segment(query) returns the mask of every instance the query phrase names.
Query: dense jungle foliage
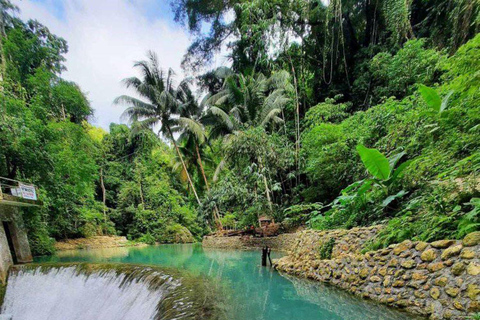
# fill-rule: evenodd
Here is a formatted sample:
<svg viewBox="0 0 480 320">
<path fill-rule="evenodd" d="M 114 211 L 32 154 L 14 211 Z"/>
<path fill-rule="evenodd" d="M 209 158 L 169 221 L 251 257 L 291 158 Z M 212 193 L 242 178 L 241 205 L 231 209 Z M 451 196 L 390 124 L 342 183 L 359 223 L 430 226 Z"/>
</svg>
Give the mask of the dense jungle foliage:
<svg viewBox="0 0 480 320">
<path fill-rule="evenodd" d="M 220 227 L 242 228 L 257 224 L 258 214 L 270 214 L 287 229 L 302 225 L 317 229 L 348 228 L 382 223 L 387 226 L 367 248 L 379 248 L 408 238 L 428 241 L 448 237 L 458 238 L 480 228 L 480 4 L 478 0 L 391 1 L 311 0 L 230 1 L 183 0 L 172 2 L 176 21 L 190 31 L 195 39 L 184 56 L 183 69 L 194 77 L 179 81 L 171 69 L 162 69 L 162 59 L 151 52 L 133 66 L 141 76 L 124 79 L 125 86 L 135 90 L 138 97 L 120 96 L 114 102 L 124 109 L 130 125 L 111 124 L 108 132 L 87 123 L 94 113 L 82 89 L 61 77 L 68 48 L 66 41 L 54 35 L 38 21 L 22 21 L 15 17 L 16 7 L 8 1 L 1 0 L 1 61 L 0 176 L 38 184 L 43 207 L 27 211 L 25 218 L 35 254 L 51 254 L 54 240 L 114 233 L 149 243 L 191 241 Z M 209 63 L 220 50 L 227 50 L 232 66 L 212 70 Z M 195 84 L 202 92 L 191 91 Z"/>
</svg>

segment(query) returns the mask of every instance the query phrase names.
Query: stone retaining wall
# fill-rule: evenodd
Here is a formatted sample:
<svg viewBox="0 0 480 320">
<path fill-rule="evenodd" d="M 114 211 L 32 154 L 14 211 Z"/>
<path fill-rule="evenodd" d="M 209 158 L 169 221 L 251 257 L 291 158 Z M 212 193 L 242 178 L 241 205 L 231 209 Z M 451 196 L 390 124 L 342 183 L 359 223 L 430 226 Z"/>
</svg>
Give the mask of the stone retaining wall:
<svg viewBox="0 0 480 320">
<path fill-rule="evenodd" d="M 430 319 L 465 319 L 465 316 L 480 312 L 480 232 L 473 233 L 465 237 L 464 241 L 444 240 L 430 243 L 406 241 L 388 248 L 364 254 L 359 253 L 361 245 L 379 229 L 362 228 L 364 229 L 340 230 L 326 232 L 304 231 L 299 234 L 292 245 L 290 254 L 273 262 L 278 270 L 299 276 L 330 283 L 358 295 L 396 307 L 405 309 L 410 312 L 430 317 Z M 323 243 L 333 236 L 335 241 L 331 260 L 320 260 L 319 250 Z"/>
</svg>

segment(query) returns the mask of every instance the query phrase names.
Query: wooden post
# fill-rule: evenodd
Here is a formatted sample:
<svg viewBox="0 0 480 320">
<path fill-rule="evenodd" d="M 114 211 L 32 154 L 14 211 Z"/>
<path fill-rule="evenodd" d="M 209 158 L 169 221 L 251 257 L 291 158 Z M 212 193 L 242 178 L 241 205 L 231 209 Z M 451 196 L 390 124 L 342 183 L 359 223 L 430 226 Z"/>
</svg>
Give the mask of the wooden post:
<svg viewBox="0 0 480 320">
<path fill-rule="evenodd" d="M 270 254 L 271 254 L 271 248 L 267 247 L 267 254 L 270 265 L 271 266 L 272 266 L 272 262 Z"/>
<path fill-rule="evenodd" d="M 262 266 L 266 266 L 267 264 L 267 260 L 268 248 L 266 245 L 263 249 L 262 247 Z"/>
</svg>

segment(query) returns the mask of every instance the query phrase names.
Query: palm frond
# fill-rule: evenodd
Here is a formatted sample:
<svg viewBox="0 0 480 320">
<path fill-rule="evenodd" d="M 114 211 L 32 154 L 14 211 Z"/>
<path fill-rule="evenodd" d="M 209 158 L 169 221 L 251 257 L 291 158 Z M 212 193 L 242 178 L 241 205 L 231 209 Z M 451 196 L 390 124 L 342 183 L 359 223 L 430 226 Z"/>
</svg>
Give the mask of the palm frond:
<svg viewBox="0 0 480 320">
<path fill-rule="evenodd" d="M 219 118 L 220 122 L 225 125 L 228 129 L 230 131 L 234 129 L 234 125 L 230 118 L 230 117 L 225 111 L 220 108 L 216 107 L 212 107 L 207 111 L 214 116 Z"/>
<path fill-rule="evenodd" d="M 226 166 L 226 162 L 223 158 L 218 165 L 215 171 L 213 178 L 213 182 L 217 182 L 221 172 L 223 171 Z"/>
<path fill-rule="evenodd" d="M 275 108 L 276 109 L 271 109 L 267 114 L 262 120 L 261 125 L 265 127 L 266 126 L 270 123 L 273 122 L 277 124 L 282 123 L 283 123 L 283 120 L 277 116 L 280 114 L 281 114 L 281 109 Z"/>
<path fill-rule="evenodd" d="M 183 117 L 179 117 L 176 121 L 180 127 L 181 127 L 191 133 L 197 140 L 199 144 L 203 144 L 205 141 L 205 132 L 203 126 L 198 122 L 192 119 Z"/>
</svg>

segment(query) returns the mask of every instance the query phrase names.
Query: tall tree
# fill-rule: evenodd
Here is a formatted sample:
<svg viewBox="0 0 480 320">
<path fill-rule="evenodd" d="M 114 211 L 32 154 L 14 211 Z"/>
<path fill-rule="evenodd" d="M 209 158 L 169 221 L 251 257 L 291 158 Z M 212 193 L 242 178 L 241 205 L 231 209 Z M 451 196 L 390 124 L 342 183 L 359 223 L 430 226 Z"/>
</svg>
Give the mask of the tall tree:
<svg viewBox="0 0 480 320">
<path fill-rule="evenodd" d="M 232 139 L 236 139 L 241 132 L 249 127 L 257 127 L 259 126 L 267 128 L 284 123 L 282 116 L 285 105 L 291 101 L 286 92 L 291 89 L 288 72 L 282 71 L 274 73 L 269 79 L 262 74 L 248 76 L 233 73 L 230 69 L 224 68 L 218 69 L 218 76 L 224 78 L 224 84 L 221 91 L 208 98 L 206 102 L 209 106 L 205 119 L 205 123 L 212 125 L 212 129 L 210 133 L 212 138 L 223 136 L 226 142 L 231 142 Z M 266 196 L 271 212 L 273 209 L 272 204 L 271 193 L 266 176 L 264 174 L 263 179 Z M 260 157 L 257 160 L 262 170 L 266 161 Z M 221 170 L 223 162 L 217 168 Z"/>
<path fill-rule="evenodd" d="M 194 184 L 188 171 L 184 160 L 173 133 L 180 131 L 182 127 L 189 126 L 192 130 L 201 131 L 201 128 L 196 126 L 190 119 L 179 116 L 181 109 L 184 105 L 188 93 L 185 90 L 185 86 L 182 82 L 178 87 L 174 87 L 174 73 L 172 69 L 165 71 L 160 68 L 159 62 L 155 53 L 150 51 L 147 55 L 149 61 L 140 61 L 135 63 L 134 67 L 139 69 L 142 75 L 142 79 L 135 77 L 123 79 L 127 88 L 133 88 L 136 92 L 143 100 L 131 96 L 123 95 L 116 98 L 114 104 L 124 104 L 130 106 L 124 111 L 123 115 L 133 121 L 138 121 L 142 126 L 154 129 L 156 125 L 160 125 L 159 132 L 168 138 L 173 144 L 187 176 L 188 181 L 198 203 L 201 203 Z"/>
<path fill-rule="evenodd" d="M 16 12 L 19 10 L 17 6 L 13 4 L 8 0 L 0 0 L 0 49 L 1 57 L 0 55 L 1 62 L 0 81 L 3 81 L 6 65 L 5 56 L 3 48 L 3 39 L 6 35 L 6 26 L 11 25 L 13 20 L 11 13 Z"/>
</svg>

